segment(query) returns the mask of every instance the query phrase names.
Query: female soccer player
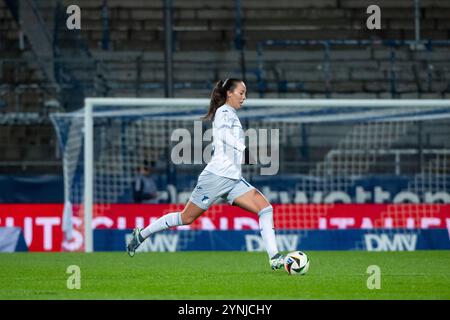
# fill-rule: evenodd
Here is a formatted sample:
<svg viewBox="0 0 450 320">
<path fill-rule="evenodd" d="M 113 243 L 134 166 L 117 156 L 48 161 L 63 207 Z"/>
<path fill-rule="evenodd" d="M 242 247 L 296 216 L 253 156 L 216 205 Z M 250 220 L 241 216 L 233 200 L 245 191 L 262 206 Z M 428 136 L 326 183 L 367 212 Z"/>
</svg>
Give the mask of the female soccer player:
<svg viewBox="0 0 450 320">
<path fill-rule="evenodd" d="M 183 225 L 189 225 L 201 215 L 220 197 L 226 198 L 229 204 L 235 205 L 258 215 L 261 234 L 266 249 L 269 256 L 269 262 L 272 269 L 282 268 L 284 256 L 278 252 L 274 230 L 273 215 L 273 208 L 263 194 L 252 186 L 242 177 L 241 164 L 245 148 L 243 129 L 237 114 L 246 98 L 246 87 L 243 81 L 231 78 L 217 83 L 211 95 L 209 110 L 204 119 L 212 120 L 213 134 L 213 153 L 212 158 L 200 175 L 196 186 L 187 204 L 181 212 L 175 212 L 166 214 L 143 229 L 135 228 L 127 247 L 128 255 L 134 256 L 135 251 L 144 240 L 154 233 L 173 227 Z"/>
</svg>

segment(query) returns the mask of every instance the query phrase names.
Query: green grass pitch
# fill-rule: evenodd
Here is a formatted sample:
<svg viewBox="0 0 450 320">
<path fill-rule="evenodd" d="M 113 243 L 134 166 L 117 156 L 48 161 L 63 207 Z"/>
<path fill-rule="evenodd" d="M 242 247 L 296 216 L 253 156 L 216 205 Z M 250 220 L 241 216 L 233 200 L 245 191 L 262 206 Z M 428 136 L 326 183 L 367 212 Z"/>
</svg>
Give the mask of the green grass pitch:
<svg viewBox="0 0 450 320">
<path fill-rule="evenodd" d="M 450 251 L 381 252 L 343 251 L 306 251 L 310 258 L 310 268 L 306 276 L 290 276 L 283 270 L 271 271 L 265 253 L 235 252 L 187 252 L 165 253 L 141 253 L 130 259 L 125 252 L 106 253 L 101 252 L 89 254 L 77 253 L 0 253 L 0 299 L 149 299 L 153 300 L 196 299 L 209 300 L 224 299 L 244 300 L 312 299 L 450 299 Z M 378 265 L 381 271 L 381 288 L 369 290 L 367 286 L 368 275 L 367 268 L 371 265 Z M 80 266 L 80 289 L 67 289 L 67 280 L 72 275 L 65 272 L 70 265 Z"/>
</svg>

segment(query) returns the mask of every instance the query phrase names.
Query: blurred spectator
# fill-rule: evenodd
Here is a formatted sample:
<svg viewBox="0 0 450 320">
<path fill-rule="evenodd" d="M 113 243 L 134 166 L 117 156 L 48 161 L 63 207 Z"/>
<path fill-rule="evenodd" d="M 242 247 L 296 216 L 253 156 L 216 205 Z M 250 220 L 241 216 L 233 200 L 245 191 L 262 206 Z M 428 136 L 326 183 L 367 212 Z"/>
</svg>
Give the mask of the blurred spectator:
<svg viewBox="0 0 450 320">
<path fill-rule="evenodd" d="M 133 198 L 135 203 L 158 203 L 158 194 L 156 184 L 151 174 L 151 169 L 153 166 L 153 162 L 151 166 L 148 161 L 145 160 L 140 168 L 137 176 L 134 181 L 133 186 Z"/>
</svg>

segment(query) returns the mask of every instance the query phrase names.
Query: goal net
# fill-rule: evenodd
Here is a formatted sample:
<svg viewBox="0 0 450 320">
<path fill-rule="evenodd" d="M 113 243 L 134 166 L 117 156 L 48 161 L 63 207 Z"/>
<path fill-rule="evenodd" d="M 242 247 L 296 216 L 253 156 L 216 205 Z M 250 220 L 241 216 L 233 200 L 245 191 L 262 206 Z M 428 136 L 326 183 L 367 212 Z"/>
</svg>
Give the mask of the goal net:
<svg viewBox="0 0 450 320">
<path fill-rule="evenodd" d="M 366 223 L 372 228 L 417 228 L 417 217 L 428 216 L 432 219 L 439 210 L 434 207 L 443 202 L 450 203 L 450 100 L 324 100 L 250 99 L 238 113 L 246 135 L 247 145 L 253 156 L 253 163 L 242 165 L 244 177 L 263 192 L 275 206 L 275 224 L 277 229 L 300 230 L 320 229 L 331 222 L 325 219 L 338 203 L 384 203 L 388 206 L 382 217 Z M 132 203 L 132 185 L 138 169 L 145 160 L 155 165 L 152 169 L 159 188 L 159 203 L 169 204 L 167 212 L 181 210 L 196 183 L 198 175 L 211 157 L 211 123 L 199 120 L 207 111 L 209 100 L 199 99 L 88 98 L 83 109 L 70 113 L 50 115 L 61 146 L 63 161 L 65 200 L 63 222 L 66 239 L 63 249 L 74 250 L 73 237 L 83 237 L 85 251 L 92 251 L 92 231 L 102 221 L 93 222 L 96 217 L 100 217 L 114 205 Z M 390 186 L 390 179 L 394 179 L 395 192 L 375 186 L 377 178 L 383 180 L 384 186 Z M 206 214 L 213 219 L 223 211 L 223 206 L 213 206 Z M 183 233 L 180 246 L 189 241 L 193 234 Z M 346 221 L 341 219 L 335 223 L 338 228 L 345 226 Z M 150 221 L 138 221 L 142 227 Z M 277 208 L 277 203 L 285 204 Z"/>
</svg>

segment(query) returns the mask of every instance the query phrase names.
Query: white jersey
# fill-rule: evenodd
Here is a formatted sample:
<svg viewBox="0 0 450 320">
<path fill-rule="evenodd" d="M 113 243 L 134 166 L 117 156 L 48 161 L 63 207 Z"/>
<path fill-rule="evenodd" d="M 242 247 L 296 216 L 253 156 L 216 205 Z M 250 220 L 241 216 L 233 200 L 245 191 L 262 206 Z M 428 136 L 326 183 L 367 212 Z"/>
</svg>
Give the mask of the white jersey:
<svg viewBox="0 0 450 320">
<path fill-rule="evenodd" d="M 225 104 L 217 109 L 214 118 L 212 126 L 213 132 L 213 153 L 212 158 L 204 170 L 211 172 L 217 175 L 234 179 L 240 179 L 242 176 L 241 165 L 245 148 L 245 141 L 243 129 L 235 109 L 230 106 Z"/>
</svg>

